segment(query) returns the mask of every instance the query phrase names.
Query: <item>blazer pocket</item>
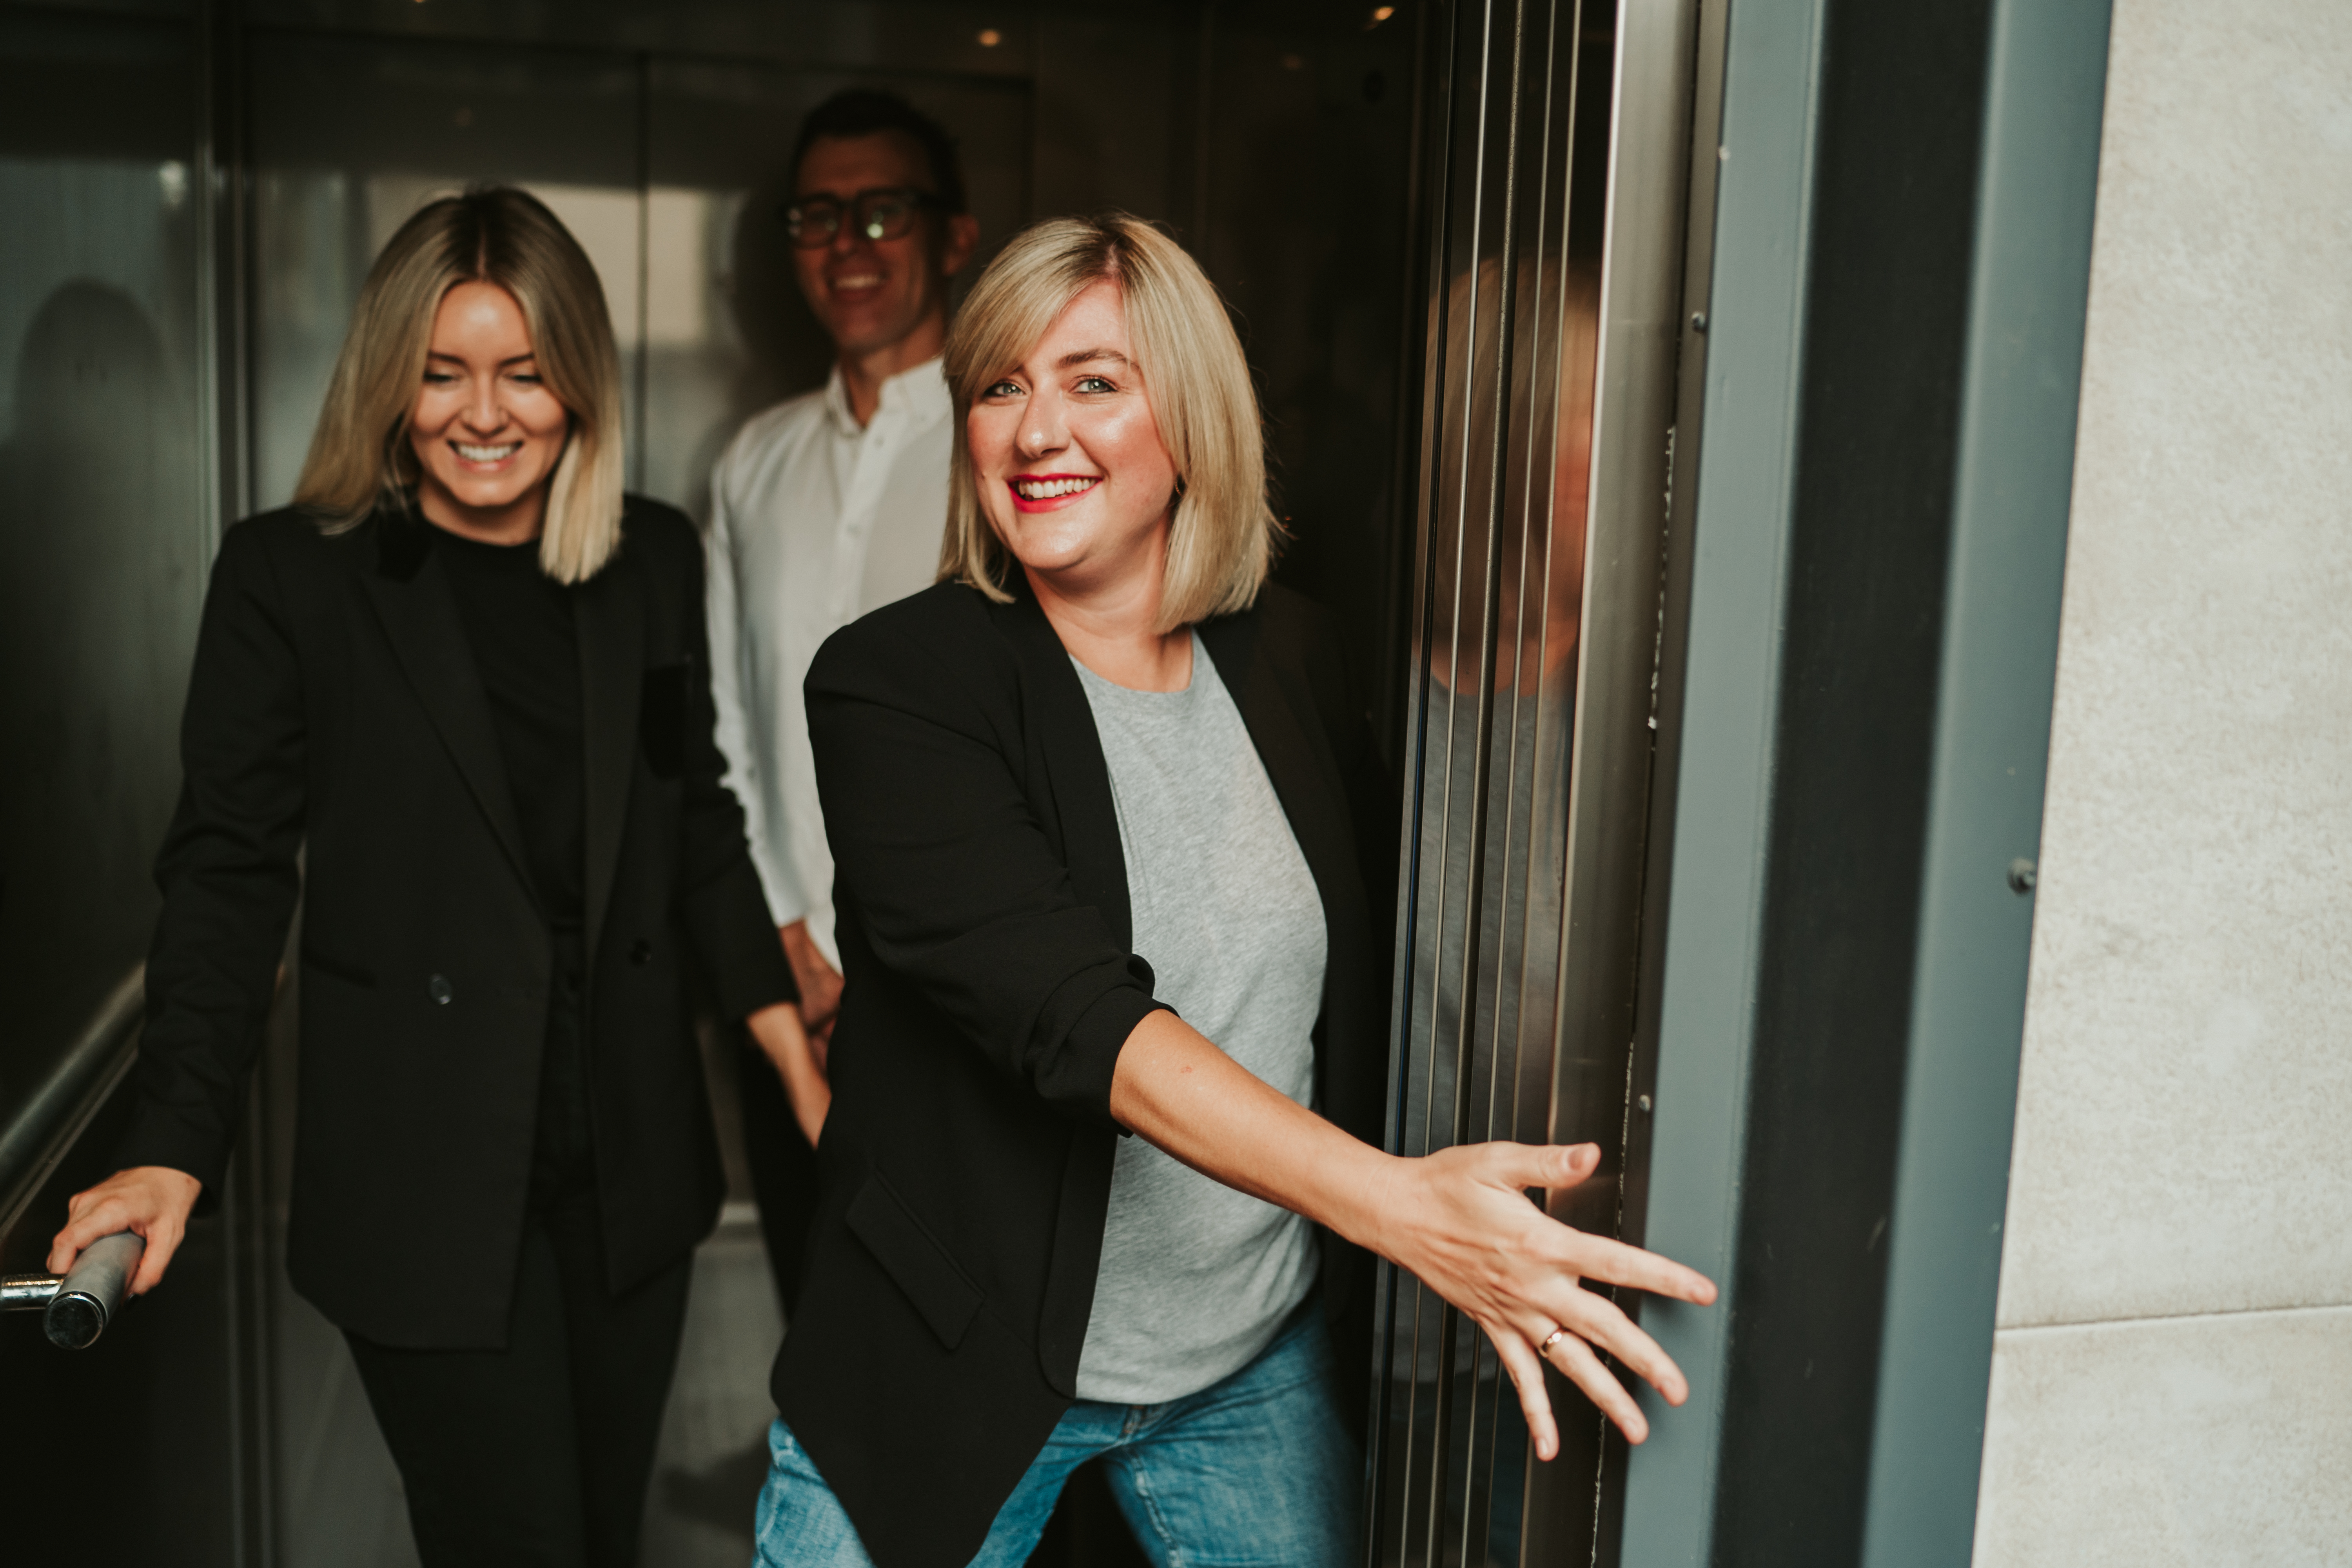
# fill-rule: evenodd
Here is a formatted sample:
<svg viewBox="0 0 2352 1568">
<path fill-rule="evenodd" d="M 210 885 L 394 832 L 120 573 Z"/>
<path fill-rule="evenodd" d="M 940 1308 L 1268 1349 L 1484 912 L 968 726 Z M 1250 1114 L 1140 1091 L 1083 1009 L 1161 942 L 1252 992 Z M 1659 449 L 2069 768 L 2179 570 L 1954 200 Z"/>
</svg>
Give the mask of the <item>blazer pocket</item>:
<svg viewBox="0 0 2352 1568">
<path fill-rule="evenodd" d="M 914 1216 L 879 1173 L 870 1176 L 849 1206 L 845 1216 L 848 1228 L 862 1241 L 916 1308 L 948 1351 L 957 1349 L 981 1303 L 983 1295 L 948 1252 Z"/>
<path fill-rule="evenodd" d="M 682 659 L 649 668 L 644 673 L 639 717 L 641 748 L 649 769 L 658 779 L 675 779 L 682 773 L 686 748 L 687 697 L 691 661 Z"/>
</svg>

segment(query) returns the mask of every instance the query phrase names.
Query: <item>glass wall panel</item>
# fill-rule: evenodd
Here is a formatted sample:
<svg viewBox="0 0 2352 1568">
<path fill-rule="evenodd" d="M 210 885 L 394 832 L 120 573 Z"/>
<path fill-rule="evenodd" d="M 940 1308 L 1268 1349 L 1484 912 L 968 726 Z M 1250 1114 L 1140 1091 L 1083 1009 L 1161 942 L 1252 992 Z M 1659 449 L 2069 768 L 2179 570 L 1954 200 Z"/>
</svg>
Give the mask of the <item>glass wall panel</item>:
<svg viewBox="0 0 2352 1568">
<path fill-rule="evenodd" d="M 1405 774 L 1408 799 L 1392 1116 L 1393 1145 L 1410 1154 L 1485 1141 L 1601 1144 L 1604 1160 L 1591 1181 L 1552 1200 L 1554 1215 L 1591 1233 L 1618 1233 L 1633 968 L 1649 737 L 1642 717 L 1653 653 L 1664 476 L 1604 475 L 1593 457 L 1613 371 L 1604 367 L 1604 270 L 1617 266 L 1609 205 L 1618 81 L 1617 11 L 1607 0 L 1475 0 L 1428 12 L 1423 155 L 1429 268 Z M 1375 1556 L 1381 1563 L 1477 1565 L 1605 1561 L 1601 1509 L 1616 1448 L 1591 1403 L 1555 1376 L 1549 1380 L 1563 1449 L 1549 1466 L 1533 1465 L 1517 1393 L 1480 1329 L 1408 1275 L 1388 1270 L 1382 1295 L 1384 1363 L 1377 1386 Z M 1632 437 L 1664 453 L 1663 416 Z M 1676 258 L 1660 251 L 1640 264 L 1671 280 Z"/>
<path fill-rule="evenodd" d="M 177 721 L 215 531 L 211 423 L 204 57 L 190 5 L 68 12 L 0 7 L 0 1126 L 15 1126 L 29 1098 L 143 956 L 156 902 L 151 866 L 178 788 Z M 67 1353 L 46 1342 L 37 1312 L 0 1316 L 0 1382 L 13 1416 L 0 1430 L 0 1494 L 8 1498 L 8 1560 L 219 1565 L 234 1562 L 240 1503 L 234 1335 L 237 1184 L 233 1178 L 219 1207 L 191 1225 L 168 1289 L 137 1302 L 91 1351 Z M 0 1238 L 0 1272 L 37 1270 L 71 1193 L 108 1175 L 130 1102 L 116 1091 Z"/>
<path fill-rule="evenodd" d="M 184 23 L 0 11 L 0 991 L 10 1002 L 0 1060 L 0 1118 L 12 1111 L 99 1002 L 142 955 L 154 908 L 151 864 L 177 788 L 176 724 L 212 538 L 211 474 L 200 390 L 200 81 L 194 28 Z"/>
</svg>

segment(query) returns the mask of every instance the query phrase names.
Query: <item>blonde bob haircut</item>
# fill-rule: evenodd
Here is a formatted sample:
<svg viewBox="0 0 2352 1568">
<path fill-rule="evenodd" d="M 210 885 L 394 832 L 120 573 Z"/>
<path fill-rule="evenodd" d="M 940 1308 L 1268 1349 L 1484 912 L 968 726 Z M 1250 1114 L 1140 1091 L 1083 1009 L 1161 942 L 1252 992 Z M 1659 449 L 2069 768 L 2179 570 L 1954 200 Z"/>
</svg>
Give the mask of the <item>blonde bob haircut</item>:
<svg viewBox="0 0 2352 1568">
<path fill-rule="evenodd" d="M 420 475 L 408 433 L 437 310 L 451 287 L 475 281 L 495 284 L 515 298 L 524 318 L 543 384 L 571 415 L 571 430 L 551 479 L 539 553 L 544 574 L 566 584 L 587 580 L 603 567 L 620 543 L 624 478 L 619 366 L 604 296 L 592 263 L 562 223 L 535 197 L 511 187 L 479 187 L 424 205 L 401 226 L 379 255 L 362 286 L 297 488 L 295 504 L 314 513 L 331 533 L 355 526 L 380 505 L 401 506 Z"/>
<path fill-rule="evenodd" d="M 958 312 L 945 345 L 943 364 L 955 411 L 949 510 L 939 577 L 961 581 L 999 603 L 1011 601 L 1005 585 L 1017 567 L 981 507 L 968 445 L 965 417 L 981 393 L 1022 363 L 1063 310 L 1084 290 L 1105 279 L 1119 283 L 1130 342 L 1158 430 L 1178 473 L 1159 625 L 1162 632 L 1252 605 L 1272 565 L 1280 528 L 1269 505 L 1261 423 L 1251 374 L 1235 331 L 1216 291 L 1192 257 L 1154 226 L 1121 212 L 1043 221 L 1016 235 L 990 264 Z"/>
</svg>

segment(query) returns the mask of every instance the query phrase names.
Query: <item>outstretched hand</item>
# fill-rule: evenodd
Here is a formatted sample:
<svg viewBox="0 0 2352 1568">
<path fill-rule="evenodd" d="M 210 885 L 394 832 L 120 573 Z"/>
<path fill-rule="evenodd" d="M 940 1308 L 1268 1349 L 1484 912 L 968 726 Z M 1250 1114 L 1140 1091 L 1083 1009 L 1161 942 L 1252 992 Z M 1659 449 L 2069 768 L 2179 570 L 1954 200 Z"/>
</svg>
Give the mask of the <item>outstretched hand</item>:
<svg viewBox="0 0 2352 1568">
<path fill-rule="evenodd" d="M 1556 1190 L 1583 1183 L 1600 1163 L 1597 1145 L 1542 1146 L 1494 1142 L 1449 1149 L 1391 1166 L 1389 1187 L 1373 1209 L 1381 1218 L 1369 1243 L 1471 1317 L 1488 1336 L 1515 1384 L 1538 1458 L 1549 1460 L 1559 1450 L 1558 1429 L 1538 1363 L 1547 1360 L 1580 1389 L 1636 1445 L 1648 1436 L 1648 1423 L 1632 1394 L 1600 1358 L 1605 1351 L 1651 1384 L 1670 1405 L 1680 1405 L 1689 1394 L 1686 1381 L 1660 1346 L 1608 1298 L 1582 1287 L 1584 1279 L 1625 1286 L 1703 1305 L 1713 1303 L 1717 1289 L 1705 1276 L 1657 1255 L 1560 1224 L 1528 1200 L 1528 1188 Z"/>
<path fill-rule="evenodd" d="M 1481 1325 L 1514 1380 L 1539 1458 L 1559 1452 L 1558 1433 L 1538 1359 L 1550 1361 L 1637 1444 L 1646 1439 L 1648 1424 L 1633 1397 L 1600 1359 L 1612 1353 L 1676 1405 L 1688 1397 L 1685 1378 L 1661 1348 L 1607 1298 L 1582 1288 L 1586 1279 L 1638 1289 L 1705 1305 L 1716 1300 L 1716 1287 L 1699 1273 L 1648 1251 L 1561 1225 L 1528 1200 L 1528 1189 L 1559 1190 L 1583 1183 L 1600 1163 L 1596 1145 L 1536 1146 L 1500 1142 L 1456 1147 L 1419 1158 L 1393 1156 L 1370 1147 L 1264 1083 L 1171 1012 L 1155 1010 L 1134 1027 L 1118 1056 L 1109 1096 L 1113 1118 L 1168 1153 L 1224 1184 L 1294 1210 L 1406 1268 Z"/>
<path fill-rule="evenodd" d="M 127 1230 L 143 1237 L 147 1245 L 129 1289 L 132 1295 L 143 1294 L 159 1283 L 185 1234 L 189 1216 L 202 1188 L 196 1177 L 169 1167 L 149 1166 L 127 1169 L 69 1199 L 68 1223 L 55 1237 L 47 1262 L 53 1275 L 68 1273 L 80 1252 L 98 1240 Z"/>
</svg>

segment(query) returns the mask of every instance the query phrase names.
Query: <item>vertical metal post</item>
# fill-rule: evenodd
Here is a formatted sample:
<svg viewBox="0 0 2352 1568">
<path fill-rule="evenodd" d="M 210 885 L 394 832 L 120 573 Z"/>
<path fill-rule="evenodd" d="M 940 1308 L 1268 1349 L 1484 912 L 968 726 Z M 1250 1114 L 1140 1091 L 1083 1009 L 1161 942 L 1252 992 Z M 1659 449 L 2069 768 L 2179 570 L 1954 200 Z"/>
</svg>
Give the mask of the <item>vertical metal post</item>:
<svg viewBox="0 0 2352 1568">
<path fill-rule="evenodd" d="M 1713 288 L 1692 307 L 1705 317 L 1704 443 L 1695 479 L 1677 487 L 1676 511 L 1688 508 L 1688 637 L 1676 660 L 1680 705 L 1677 758 L 1671 861 L 1654 858 L 1650 875 L 1665 891 L 1655 1033 L 1655 1079 L 1643 1244 L 1710 1274 L 1724 1293 L 1712 1310 L 1648 1301 L 1641 1321 L 1689 1377 L 1692 1397 L 1679 1412 L 1643 1391 L 1654 1435 L 1629 1460 L 1622 1557 L 1626 1568 L 1701 1564 L 1711 1560 L 1714 1491 L 1727 1369 L 1748 1070 L 1762 931 L 1783 601 L 1793 506 L 1822 0 L 1741 0 L 1729 13 L 1723 47 L 1721 128 L 1712 227 Z"/>
<path fill-rule="evenodd" d="M 2031 877 L 2011 869 L 2037 857 L 2055 666 L 2107 50 L 2109 0 L 1997 0 L 1992 28 L 1927 844 L 1865 1526 L 1864 1562 L 1887 1568 L 1967 1564 L 1970 1555 L 2025 1002 L 2032 907 Z"/>
<path fill-rule="evenodd" d="M 205 0 L 197 9 L 202 120 L 197 163 L 200 390 L 204 447 L 208 467 L 205 559 L 211 559 L 226 529 L 252 510 L 252 448 L 248 369 L 249 234 L 245 127 L 243 18 L 237 0 Z M 248 1090 L 247 1133 L 233 1154 L 222 1198 L 224 1317 L 230 1468 L 236 1493 L 229 1510 L 231 1560 L 240 1568 L 268 1568 L 277 1561 L 273 1312 L 265 1165 L 268 1095 L 257 1073 Z"/>
</svg>

